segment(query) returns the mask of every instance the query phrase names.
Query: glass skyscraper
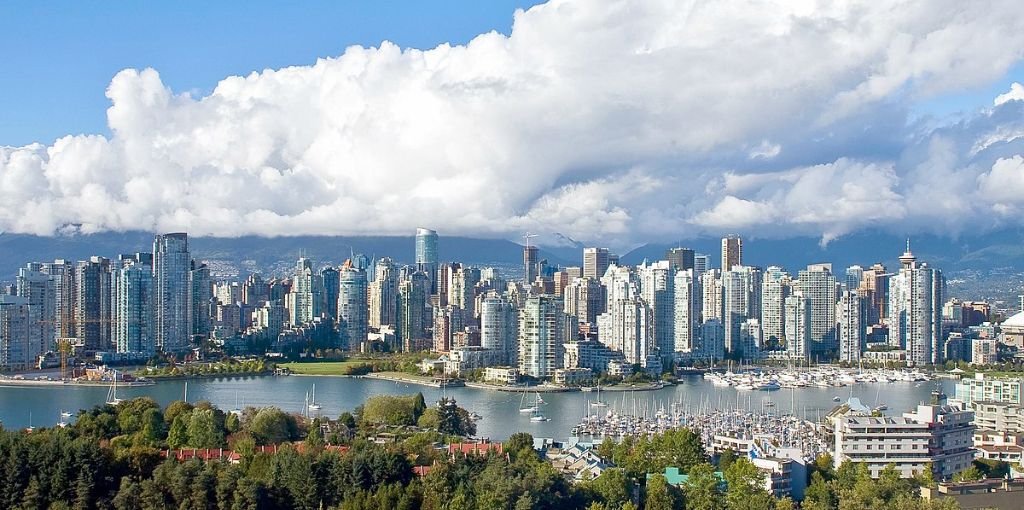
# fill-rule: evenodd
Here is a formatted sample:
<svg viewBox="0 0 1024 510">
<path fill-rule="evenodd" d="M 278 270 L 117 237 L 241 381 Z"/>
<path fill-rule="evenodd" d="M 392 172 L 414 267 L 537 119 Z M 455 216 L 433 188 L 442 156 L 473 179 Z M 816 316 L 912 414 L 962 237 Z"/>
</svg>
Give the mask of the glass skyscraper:
<svg viewBox="0 0 1024 510">
<path fill-rule="evenodd" d="M 190 279 L 191 261 L 186 233 L 173 233 L 156 236 L 153 246 L 153 272 L 155 333 L 156 347 L 166 352 L 179 352 L 189 348 L 192 328 L 191 319 L 192 309 L 191 305 L 192 291 Z"/>
</svg>

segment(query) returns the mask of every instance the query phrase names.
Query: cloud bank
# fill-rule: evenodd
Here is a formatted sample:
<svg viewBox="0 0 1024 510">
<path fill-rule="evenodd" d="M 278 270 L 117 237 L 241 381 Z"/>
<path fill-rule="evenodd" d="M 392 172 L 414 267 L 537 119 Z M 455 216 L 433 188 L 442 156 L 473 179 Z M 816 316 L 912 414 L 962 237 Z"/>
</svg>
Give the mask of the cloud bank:
<svg viewBox="0 0 1024 510">
<path fill-rule="evenodd" d="M 993 83 L 1024 58 L 1024 21 L 1017 1 L 785 1 L 555 0 L 516 14 L 511 34 L 484 33 L 465 45 L 406 50 L 386 42 L 375 48 L 356 47 L 313 64 L 225 78 L 204 98 L 169 90 L 153 68 L 118 72 L 108 87 L 110 135 L 67 136 L 48 144 L 0 148 L 0 229 L 46 235 L 64 231 L 185 230 L 197 235 L 407 234 L 422 224 L 449 234 L 514 236 L 523 231 L 560 232 L 576 239 L 626 242 L 736 232 L 766 236 L 815 235 L 827 240 L 865 227 L 950 232 L 1019 223 L 1024 203 L 1024 91 L 1018 83 L 983 109 L 952 125 L 911 118 L 911 107 L 920 101 Z"/>
</svg>

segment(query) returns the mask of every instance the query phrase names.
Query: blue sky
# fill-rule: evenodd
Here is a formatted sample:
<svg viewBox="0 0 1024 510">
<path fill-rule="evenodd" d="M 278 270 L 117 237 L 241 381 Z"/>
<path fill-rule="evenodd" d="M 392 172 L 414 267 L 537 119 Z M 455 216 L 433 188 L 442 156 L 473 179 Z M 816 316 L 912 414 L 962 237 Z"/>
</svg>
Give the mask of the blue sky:
<svg viewBox="0 0 1024 510">
<path fill-rule="evenodd" d="M 223 77 L 269 68 L 310 64 L 319 57 L 338 56 L 350 45 L 374 46 L 387 39 L 403 47 L 430 48 L 444 42 L 463 44 L 479 34 L 493 30 L 508 34 L 515 9 L 542 2 L 522 0 L 354 1 L 269 2 L 265 1 L 212 2 L 194 1 L 166 2 L 69 2 L 8 1 L 0 4 L 0 46 L 3 50 L 0 81 L 0 145 L 18 146 L 36 141 L 48 143 L 65 134 L 108 133 L 105 112 L 110 105 L 104 93 L 112 78 L 120 69 L 153 67 L 160 72 L 163 82 L 177 92 L 194 91 L 204 96 Z"/>
</svg>

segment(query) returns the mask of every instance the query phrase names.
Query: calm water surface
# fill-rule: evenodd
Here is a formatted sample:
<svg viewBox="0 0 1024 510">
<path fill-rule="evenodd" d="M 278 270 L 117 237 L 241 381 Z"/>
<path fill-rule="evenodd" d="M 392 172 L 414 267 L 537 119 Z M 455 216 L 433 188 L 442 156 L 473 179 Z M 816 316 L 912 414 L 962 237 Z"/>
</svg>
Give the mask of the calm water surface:
<svg viewBox="0 0 1024 510">
<path fill-rule="evenodd" d="M 755 391 L 739 391 L 730 387 L 715 387 L 697 375 L 681 379 L 680 384 L 655 391 L 638 392 L 602 392 L 601 398 L 613 408 L 639 412 L 679 403 L 695 411 L 699 406 L 720 408 L 771 409 L 780 413 L 794 413 L 814 420 L 834 407 L 833 397 L 858 397 L 867 405 L 888 404 L 887 414 L 899 414 L 929 400 L 931 391 L 940 383 L 947 394 L 952 395 L 954 382 L 945 380 L 920 383 L 862 384 L 840 388 L 810 388 L 769 392 Z M 208 400 L 224 410 L 252 406 L 276 406 L 291 412 L 302 413 L 307 392 L 316 384 L 316 399 L 323 407 L 321 414 L 334 417 L 345 411 L 350 411 L 373 395 L 422 393 L 429 404 L 442 397 L 441 389 L 370 379 L 299 376 L 274 376 L 189 380 L 188 401 Z M 478 435 L 501 441 L 517 431 L 527 431 L 538 437 L 566 438 L 585 412 L 588 400 L 597 398 L 594 392 L 544 393 L 542 411 L 551 421 L 536 423 L 530 422 L 528 414 L 518 413 L 523 394 L 470 388 L 453 388 L 445 391 L 462 406 L 483 416 L 478 423 Z M 0 423 L 9 428 L 53 426 L 58 420 L 61 409 L 73 412 L 102 404 L 107 400 L 108 387 L 0 387 Z M 118 388 L 118 396 L 125 399 L 148 395 L 163 405 L 184 398 L 184 381 L 166 381 L 149 387 Z M 767 401 L 774 402 L 774 407 L 765 407 Z"/>
</svg>

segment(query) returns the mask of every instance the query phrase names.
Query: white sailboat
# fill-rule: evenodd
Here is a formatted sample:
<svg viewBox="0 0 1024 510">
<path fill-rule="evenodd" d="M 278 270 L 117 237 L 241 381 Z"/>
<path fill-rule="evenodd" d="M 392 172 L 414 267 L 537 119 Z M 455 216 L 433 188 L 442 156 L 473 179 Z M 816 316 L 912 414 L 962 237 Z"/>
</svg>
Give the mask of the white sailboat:
<svg viewBox="0 0 1024 510">
<path fill-rule="evenodd" d="M 122 402 L 122 399 L 118 398 L 116 393 L 117 387 L 117 374 L 116 369 L 113 373 L 113 381 L 108 393 L 106 404 L 115 406 Z"/>
<path fill-rule="evenodd" d="M 312 396 L 308 405 L 309 410 L 314 411 L 320 411 L 323 407 L 315 402 L 315 383 L 312 386 Z"/>
<path fill-rule="evenodd" d="M 536 398 L 535 403 L 532 409 L 530 420 L 532 422 L 542 422 L 550 420 L 539 412 L 541 403 L 543 405 L 543 401 L 540 396 L 539 392 L 536 392 Z"/>
<path fill-rule="evenodd" d="M 600 395 L 600 384 L 597 387 L 597 399 L 590 403 L 591 406 L 601 408 L 607 407 L 607 403 L 603 402 Z"/>
<path fill-rule="evenodd" d="M 521 413 L 535 413 L 538 409 L 536 405 L 530 406 L 525 405 L 525 398 L 527 395 L 527 390 L 524 390 L 521 400 L 521 403 L 519 411 Z"/>
</svg>

